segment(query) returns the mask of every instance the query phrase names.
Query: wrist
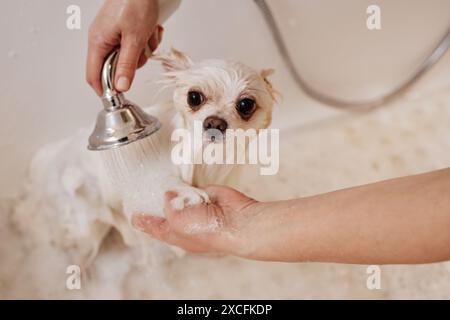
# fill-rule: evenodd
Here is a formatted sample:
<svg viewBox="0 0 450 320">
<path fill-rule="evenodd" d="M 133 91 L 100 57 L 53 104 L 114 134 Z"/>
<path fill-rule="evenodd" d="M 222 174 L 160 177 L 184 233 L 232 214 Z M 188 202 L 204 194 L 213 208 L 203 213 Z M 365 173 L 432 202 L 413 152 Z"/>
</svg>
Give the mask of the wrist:
<svg viewBox="0 0 450 320">
<path fill-rule="evenodd" d="M 232 245 L 233 252 L 230 253 L 246 259 L 272 261 L 297 261 L 297 258 L 292 258 L 296 248 L 296 243 L 293 239 L 298 233 L 298 224 L 296 221 L 297 217 L 289 209 L 288 201 L 277 201 L 275 202 L 255 202 L 245 208 L 242 214 L 245 219 L 241 226 L 239 226 L 238 243 Z"/>
</svg>

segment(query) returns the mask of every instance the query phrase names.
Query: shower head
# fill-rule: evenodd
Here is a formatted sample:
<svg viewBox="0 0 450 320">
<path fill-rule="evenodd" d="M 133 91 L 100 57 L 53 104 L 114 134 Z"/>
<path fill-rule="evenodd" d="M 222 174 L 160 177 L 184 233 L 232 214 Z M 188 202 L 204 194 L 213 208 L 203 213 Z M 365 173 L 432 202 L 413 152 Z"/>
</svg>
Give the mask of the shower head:
<svg viewBox="0 0 450 320">
<path fill-rule="evenodd" d="M 145 113 L 139 106 L 125 99 L 124 95 L 114 89 L 113 80 L 119 52 L 119 49 L 115 49 L 107 58 L 104 63 L 101 76 L 103 91 L 102 101 L 104 109 L 98 114 L 94 130 L 89 138 L 88 150 L 106 150 L 122 146 L 144 138 L 156 132 L 161 126 L 158 119 Z"/>
</svg>

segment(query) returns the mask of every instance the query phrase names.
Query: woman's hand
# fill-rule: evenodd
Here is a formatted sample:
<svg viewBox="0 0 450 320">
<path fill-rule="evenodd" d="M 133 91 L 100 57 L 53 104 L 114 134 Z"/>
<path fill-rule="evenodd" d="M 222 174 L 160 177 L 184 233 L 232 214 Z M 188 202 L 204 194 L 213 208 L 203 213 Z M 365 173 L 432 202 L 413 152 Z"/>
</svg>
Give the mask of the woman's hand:
<svg viewBox="0 0 450 320">
<path fill-rule="evenodd" d="M 130 87 L 133 80 L 136 69 L 144 65 L 148 58 L 145 52 L 147 45 L 152 52 L 157 48 L 162 38 L 163 28 L 157 24 L 158 14 L 158 0 L 106 0 L 91 26 L 89 32 L 89 39 L 86 72 L 86 79 L 99 96 L 103 93 L 100 78 L 101 71 L 105 58 L 119 44 L 121 48 L 117 65 L 114 82 L 115 88 L 120 91 L 127 91 Z"/>
<path fill-rule="evenodd" d="M 206 204 L 201 204 L 187 207 L 182 210 L 174 210 L 170 204 L 171 199 L 175 198 L 177 193 L 171 192 L 166 193 L 165 206 L 166 218 L 157 217 L 143 214 L 136 214 L 133 218 L 133 225 L 140 230 L 160 240 L 192 252 L 205 253 L 216 253 L 231 254 L 243 257 L 262 259 L 266 255 L 263 238 L 269 235 L 267 228 L 274 227 L 262 214 L 263 208 L 263 203 L 254 200 L 231 188 L 219 186 L 211 186 L 205 189 L 213 202 Z"/>
</svg>

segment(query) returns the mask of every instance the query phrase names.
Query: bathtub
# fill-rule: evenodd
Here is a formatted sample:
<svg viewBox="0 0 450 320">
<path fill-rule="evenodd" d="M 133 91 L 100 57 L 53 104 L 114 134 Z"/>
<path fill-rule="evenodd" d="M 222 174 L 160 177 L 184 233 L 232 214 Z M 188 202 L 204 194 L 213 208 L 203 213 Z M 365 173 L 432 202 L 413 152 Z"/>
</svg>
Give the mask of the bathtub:
<svg viewBox="0 0 450 320">
<path fill-rule="evenodd" d="M 0 78 L 2 111 L 0 151 L 0 298 L 170 298 L 174 299 L 211 298 L 345 298 L 380 299 L 416 298 L 450 298 L 450 263 L 409 266 L 381 266 L 381 289 L 367 289 L 368 266 L 308 263 L 289 264 L 248 261 L 232 257 L 213 257 L 188 254 L 182 257 L 168 257 L 160 246 L 154 249 L 152 261 L 136 260 L 136 254 L 124 246 L 119 234 L 111 232 L 96 258 L 82 269 L 82 287 L 78 290 L 66 289 L 67 269 L 74 262 L 50 245 L 34 246 L 17 230 L 11 217 L 21 200 L 27 181 L 30 160 L 37 150 L 47 144 L 71 135 L 82 127 L 90 127 L 101 103 L 84 81 L 84 64 L 88 26 L 102 1 L 39 1 L 19 0 L 4 2 L 0 20 L 3 58 L 0 62 L 4 77 Z M 186 0 L 164 26 L 166 30 L 162 48 L 174 47 L 187 52 L 195 59 L 215 57 L 239 60 L 258 68 L 269 67 L 277 69 L 272 81 L 282 97 L 276 108 L 272 127 L 280 128 L 280 171 L 276 176 L 263 177 L 250 170 L 243 175 L 241 190 L 257 199 L 271 200 L 305 196 L 394 177 L 448 167 L 450 163 L 450 54 L 445 54 L 438 64 L 397 101 L 373 113 L 361 114 L 330 108 L 310 98 L 295 85 L 260 13 L 252 1 Z M 345 99 L 371 98 L 387 91 L 408 76 L 443 35 L 450 20 L 450 3 L 446 1 L 324 1 L 277 1 L 268 1 L 299 71 L 314 88 Z M 162 69 L 155 63 L 150 63 L 138 73 L 129 97 L 144 106 L 169 97 L 169 93 L 156 94 L 159 88 L 157 82 Z M 365 27 L 366 7 L 377 3 L 382 9 L 382 30 L 370 31 Z M 75 3 L 82 9 L 81 30 L 70 30 L 65 27 L 66 7 Z"/>
</svg>

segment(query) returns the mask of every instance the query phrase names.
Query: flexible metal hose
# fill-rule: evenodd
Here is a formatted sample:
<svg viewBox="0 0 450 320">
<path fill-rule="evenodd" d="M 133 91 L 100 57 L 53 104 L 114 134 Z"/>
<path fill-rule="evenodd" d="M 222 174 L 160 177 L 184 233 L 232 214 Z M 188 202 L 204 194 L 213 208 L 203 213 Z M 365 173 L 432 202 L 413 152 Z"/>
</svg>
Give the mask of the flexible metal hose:
<svg viewBox="0 0 450 320">
<path fill-rule="evenodd" d="M 298 86 L 308 95 L 312 98 L 332 107 L 354 111 L 368 111 L 387 104 L 398 97 L 414 83 L 443 56 L 450 45 L 450 27 L 447 31 L 445 35 L 441 40 L 438 45 L 426 59 L 421 64 L 410 77 L 388 92 L 372 99 L 357 101 L 353 101 L 341 99 L 324 94 L 309 86 L 300 75 L 295 66 L 270 8 L 267 4 L 265 0 L 254 0 L 261 12 L 270 30 L 272 36 L 277 46 L 278 50 L 284 61 L 292 77 Z"/>
</svg>

